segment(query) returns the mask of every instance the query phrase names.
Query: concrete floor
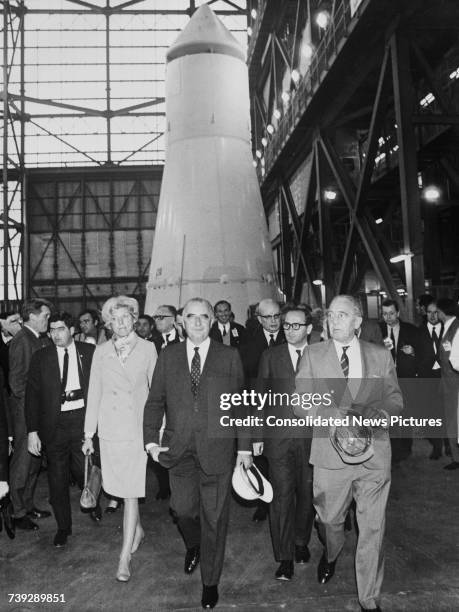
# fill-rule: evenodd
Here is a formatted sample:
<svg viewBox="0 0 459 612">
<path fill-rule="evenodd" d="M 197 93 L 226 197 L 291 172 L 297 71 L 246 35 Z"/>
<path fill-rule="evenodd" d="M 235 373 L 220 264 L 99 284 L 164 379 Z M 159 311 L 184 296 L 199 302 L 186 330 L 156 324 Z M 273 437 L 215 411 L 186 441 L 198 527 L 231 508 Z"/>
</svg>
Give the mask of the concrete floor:
<svg viewBox="0 0 459 612">
<path fill-rule="evenodd" d="M 13 542 L 0 533 L 0 611 L 19 612 L 31 610 L 94 612 L 101 609 L 117 612 L 199 611 L 201 590 L 199 570 L 189 577 L 183 573 L 184 545 L 168 514 L 168 502 L 155 500 L 156 481 L 149 469 L 146 504 L 141 505 L 141 516 L 148 537 L 133 559 L 131 582 L 122 585 L 114 580 L 121 540 L 121 513 L 103 517 L 101 524 L 95 524 L 78 509 L 78 490 L 72 489 L 74 528 L 67 547 L 56 550 L 51 543 L 56 530 L 53 518 L 41 520 L 39 532 L 18 532 Z M 413 455 L 394 471 L 387 517 L 386 544 L 386 567 L 382 601 L 383 612 L 408 611 L 438 612 L 459 611 L 459 470 L 450 472 L 442 469 L 450 460 L 429 461 L 430 444 L 422 440 L 415 442 Z M 326 586 L 317 584 L 316 567 L 322 551 L 314 531 L 310 547 L 312 556 L 309 564 L 295 567 L 295 577 L 289 584 L 272 578 L 277 565 L 273 560 L 268 523 L 254 524 L 251 520 L 253 510 L 233 502 L 218 610 L 224 611 L 249 612 L 283 610 L 290 612 L 313 612 L 358 611 L 353 565 L 354 533 L 348 533 L 346 546 L 338 561 L 335 576 Z M 65 603 L 48 604 L 34 603 L 8 603 L 8 593 L 64 594 Z M 39 507 L 48 507 L 46 477 L 41 474 L 36 502 Z"/>
</svg>

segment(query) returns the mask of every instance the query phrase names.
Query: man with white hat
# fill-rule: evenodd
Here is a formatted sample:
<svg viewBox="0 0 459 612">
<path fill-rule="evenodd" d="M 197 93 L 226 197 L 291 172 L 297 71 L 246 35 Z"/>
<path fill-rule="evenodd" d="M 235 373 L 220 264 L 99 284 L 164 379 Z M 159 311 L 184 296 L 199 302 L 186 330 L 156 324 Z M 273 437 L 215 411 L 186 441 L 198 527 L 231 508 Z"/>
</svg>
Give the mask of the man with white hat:
<svg viewBox="0 0 459 612">
<path fill-rule="evenodd" d="M 385 525 L 385 512 L 391 479 L 391 451 L 389 437 L 385 423 L 391 415 L 398 415 L 404 406 L 391 354 L 378 345 L 361 341 L 354 335 L 363 320 L 359 303 L 352 296 L 340 295 L 332 300 L 327 315 L 331 338 L 327 341 L 307 347 L 302 357 L 296 381 L 296 393 L 319 393 L 327 398 L 315 411 L 315 415 L 326 419 L 343 417 L 351 407 L 365 419 L 373 419 L 374 426 L 371 436 L 364 436 L 355 449 L 361 460 L 357 463 L 351 445 L 337 444 L 340 440 L 334 437 L 334 445 L 329 435 L 338 433 L 325 425 L 314 428 L 310 461 L 314 468 L 314 504 L 320 521 L 319 527 L 325 547 L 318 568 L 318 582 L 324 584 L 332 578 L 337 560 L 345 541 L 344 522 L 352 498 L 356 502 L 359 530 L 355 562 L 358 598 L 362 610 L 380 610 L 379 603 L 384 564 L 382 544 Z M 374 448 L 369 450 L 371 439 Z M 303 416 L 309 412 L 302 410 Z"/>
</svg>

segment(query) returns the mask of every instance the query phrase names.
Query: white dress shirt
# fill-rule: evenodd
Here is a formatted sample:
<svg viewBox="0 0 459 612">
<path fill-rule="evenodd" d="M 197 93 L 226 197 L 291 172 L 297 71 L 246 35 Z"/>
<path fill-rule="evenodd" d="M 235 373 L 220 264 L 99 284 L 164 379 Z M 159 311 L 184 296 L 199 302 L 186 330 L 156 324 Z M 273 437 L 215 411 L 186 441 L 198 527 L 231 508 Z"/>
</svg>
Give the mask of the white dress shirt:
<svg viewBox="0 0 459 612">
<path fill-rule="evenodd" d="M 300 359 L 303 354 L 305 347 L 308 346 L 307 342 L 301 347 L 296 347 L 291 344 L 287 344 L 289 352 L 293 367 L 295 371 L 297 366 L 298 360 L 298 355 L 297 351 L 300 350 L 301 354 Z"/>
<path fill-rule="evenodd" d="M 65 391 L 68 392 L 73 390 L 77 390 L 81 388 L 78 370 L 77 352 L 75 343 L 73 342 L 67 347 L 69 359 L 67 382 Z M 78 400 L 64 402 L 61 406 L 61 411 L 68 411 L 84 407 L 84 402 L 83 398 Z M 65 352 L 65 348 L 61 347 L 56 347 L 59 365 L 61 381 L 63 374 L 63 365 Z"/>
<path fill-rule="evenodd" d="M 279 334 L 279 330 L 276 332 L 267 332 L 263 327 L 263 330 L 266 340 L 268 344 L 269 345 L 271 341 L 271 336 L 273 336 L 273 341 L 276 342 L 278 334 Z"/>
<path fill-rule="evenodd" d="M 187 338 L 186 341 L 186 346 L 188 366 L 191 373 L 191 366 L 192 360 L 195 354 L 194 348 L 196 347 L 199 348 L 200 362 L 200 368 L 201 374 L 205 363 L 210 345 L 210 339 L 208 336 L 200 345 L 196 345 Z"/>
<path fill-rule="evenodd" d="M 441 328 L 441 323 L 437 323 L 436 325 L 432 325 L 432 324 L 428 322 L 427 325 L 428 331 L 431 338 L 434 329 L 437 335 L 437 338 L 440 338 Z M 433 370 L 441 369 L 439 364 L 438 361 L 435 361 L 433 366 L 432 367 Z M 434 349 L 435 355 L 437 352 L 437 347 L 434 341 L 432 339 L 432 344 Z"/>
<path fill-rule="evenodd" d="M 348 346 L 346 353 L 349 363 L 349 369 L 348 378 L 362 378 L 362 372 L 363 374 L 361 354 L 359 342 L 355 335 L 349 343 L 343 343 L 333 340 L 334 345 L 337 353 L 338 359 L 340 362 L 343 351 L 343 346 Z"/>
</svg>

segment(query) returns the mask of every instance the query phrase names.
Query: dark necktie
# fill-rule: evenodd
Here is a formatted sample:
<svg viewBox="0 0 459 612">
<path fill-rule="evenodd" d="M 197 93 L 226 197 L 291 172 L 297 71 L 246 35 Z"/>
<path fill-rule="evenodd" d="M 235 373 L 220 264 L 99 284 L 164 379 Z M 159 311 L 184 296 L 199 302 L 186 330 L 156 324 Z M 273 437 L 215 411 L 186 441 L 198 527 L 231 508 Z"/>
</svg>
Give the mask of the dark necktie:
<svg viewBox="0 0 459 612">
<path fill-rule="evenodd" d="M 438 355 L 439 343 L 439 338 L 436 332 L 435 327 L 433 327 L 431 337 L 433 342 L 435 355 L 436 356 Z"/>
<path fill-rule="evenodd" d="M 68 350 L 66 347 L 64 351 L 63 367 L 62 380 L 61 385 L 62 393 L 65 393 L 66 389 L 68 376 L 69 360 Z"/>
<path fill-rule="evenodd" d="M 194 350 L 195 353 L 192 359 L 191 366 L 190 377 L 191 375 L 191 391 L 196 398 L 198 389 L 201 371 L 201 363 L 199 351 L 199 347 L 195 347 Z"/>
<path fill-rule="evenodd" d="M 165 342 L 167 346 L 169 343 L 169 338 L 171 334 L 169 333 L 170 334 L 166 334 L 165 338 Z"/>
<path fill-rule="evenodd" d="M 296 364 L 295 372 L 298 373 L 299 369 L 299 367 L 302 355 L 302 351 L 298 349 L 297 348 L 296 352 L 298 356 Z"/>
<path fill-rule="evenodd" d="M 274 334 L 270 334 L 269 348 L 270 347 L 275 346 L 275 341 Z"/>
<path fill-rule="evenodd" d="M 223 326 L 223 331 L 222 336 L 226 336 L 227 332 L 226 330 L 226 326 Z"/>
<path fill-rule="evenodd" d="M 395 338 L 393 329 L 391 326 L 390 333 L 390 338 L 392 343 L 392 347 L 391 352 L 394 362 L 396 361 L 396 351 L 397 353 Z"/>
<path fill-rule="evenodd" d="M 343 346 L 342 349 L 342 353 L 340 361 L 340 364 L 345 378 L 348 379 L 349 371 L 349 359 L 346 353 L 346 352 L 349 347 L 349 345 L 347 346 Z"/>
</svg>

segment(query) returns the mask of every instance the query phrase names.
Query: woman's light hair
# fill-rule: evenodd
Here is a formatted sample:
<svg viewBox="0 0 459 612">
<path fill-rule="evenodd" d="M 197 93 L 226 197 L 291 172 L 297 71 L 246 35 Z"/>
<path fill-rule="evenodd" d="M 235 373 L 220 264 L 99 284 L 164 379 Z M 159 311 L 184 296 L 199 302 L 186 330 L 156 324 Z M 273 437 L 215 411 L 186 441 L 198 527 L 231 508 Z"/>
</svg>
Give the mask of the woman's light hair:
<svg viewBox="0 0 459 612">
<path fill-rule="evenodd" d="M 102 318 L 107 325 L 109 323 L 114 311 L 122 308 L 126 308 L 132 316 L 134 320 L 137 320 L 139 313 L 139 306 L 137 300 L 133 298 L 126 296 L 122 295 L 120 296 L 112 297 L 107 300 L 103 305 L 102 310 Z"/>
</svg>

